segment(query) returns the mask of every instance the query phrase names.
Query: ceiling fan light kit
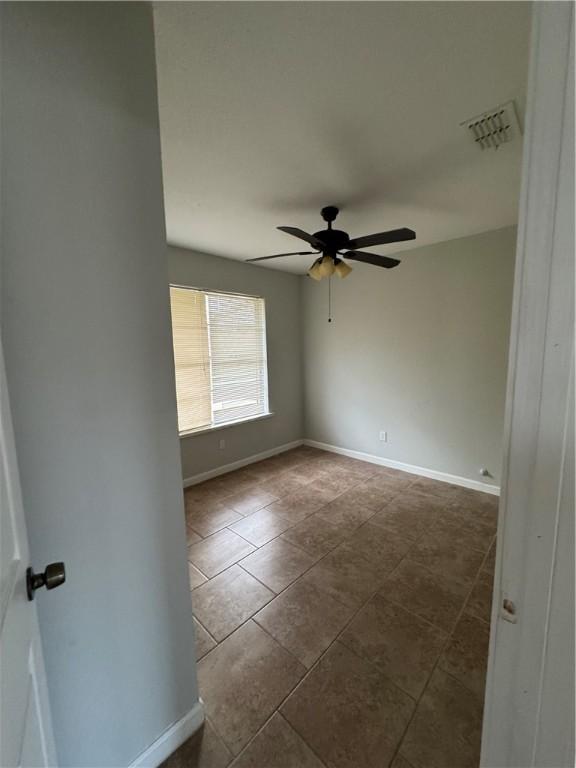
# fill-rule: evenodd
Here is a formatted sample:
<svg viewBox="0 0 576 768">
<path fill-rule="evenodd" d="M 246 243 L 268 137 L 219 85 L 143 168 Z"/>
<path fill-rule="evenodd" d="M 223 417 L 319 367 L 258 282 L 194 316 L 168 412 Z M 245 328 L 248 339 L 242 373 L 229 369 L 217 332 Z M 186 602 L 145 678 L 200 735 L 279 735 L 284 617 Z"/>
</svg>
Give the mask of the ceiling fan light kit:
<svg viewBox="0 0 576 768">
<path fill-rule="evenodd" d="M 307 274 L 314 280 L 319 281 L 322 279 L 322 275 L 320 271 L 320 259 L 317 259 L 309 269 Z"/>
<path fill-rule="evenodd" d="M 333 257 L 329 255 L 324 255 L 321 259 L 318 268 L 318 272 L 322 278 L 333 276 L 335 269 Z"/>
<path fill-rule="evenodd" d="M 337 276 L 342 279 L 347 277 L 352 271 L 352 267 L 351 267 L 345 262 L 339 258 L 335 258 L 334 261 L 335 267 L 334 271 Z"/>
<path fill-rule="evenodd" d="M 415 239 L 416 235 L 412 229 L 402 228 L 351 239 L 346 232 L 333 229 L 332 224 L 340 210 L 334 206 L 326 206 L 321 211 L 321 215 L 328 227 L 311 235 L 304 231 L 295 227 L 281 226 L 277 228 L 308 243 L 314 250 L 310 251 L 285 253 L 253 258 L 246 261 L 254 262 L 293 255 L 313 255 L 318 256 L 308 271 L 308 275 L 317 281 L 335 274 L 340 278 L 345 278 L 353 269 L 338 256 L 389 269 L 401 263 L 397 259 L 357 250 L 359 248 L 390 244 Z"/>
</svg>

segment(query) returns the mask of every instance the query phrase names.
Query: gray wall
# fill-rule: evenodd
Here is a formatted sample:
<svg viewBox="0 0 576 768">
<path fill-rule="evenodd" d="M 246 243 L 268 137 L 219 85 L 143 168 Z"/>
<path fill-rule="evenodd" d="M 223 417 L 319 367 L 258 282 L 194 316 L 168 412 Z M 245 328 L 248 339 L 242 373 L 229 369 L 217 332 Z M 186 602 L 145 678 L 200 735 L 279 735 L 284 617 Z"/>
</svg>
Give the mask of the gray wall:
<svg viewBox="0 0 576 768">
<path fill-rule="evenodd" d="M 172 283 L 201 288 L 251 294 L 261 296 L 266 300 L 266 313 L 270 408 L 275 414 L 270 418 L 228 427 L 212 432 L 188 436 L 181 439 L 182 466 L 184 479 L 302 438 L 303 434 L 303 391 L 302 387 L 300 278 L 295 275 L 169 246 L 169 276 Z M 218 446 L 221 439 L 225 439 L 225 448 L 221 451 Z"/>
<path fill-rule="evenodd" d="M 332 279 L 333 323 L 327 323 L 328 284 L 304 281 L 305 433 L 307 438 L 479 481 L 478 469 L 486 466 L 495 478 L 487 482 L 499 482 L 516 229 L 508 228 L 401 253 L 402 264 L 390 272 L 358 263 L 346 280 Z M 387 430 L 389 442 L 379 442 L 379 430 Z"/>
<path fill-rule="evenodd" d="M 59 761 L 64 766 L 125 766 L 197 701 L 172 361 L 151 5 L 143 3 L 2 3 L 2 236 L 2 327 L 24 497 L 34 567 L 59 559 L 66 561 L 69 581 L 57 591 L 37 596 Z"/>
</svg>

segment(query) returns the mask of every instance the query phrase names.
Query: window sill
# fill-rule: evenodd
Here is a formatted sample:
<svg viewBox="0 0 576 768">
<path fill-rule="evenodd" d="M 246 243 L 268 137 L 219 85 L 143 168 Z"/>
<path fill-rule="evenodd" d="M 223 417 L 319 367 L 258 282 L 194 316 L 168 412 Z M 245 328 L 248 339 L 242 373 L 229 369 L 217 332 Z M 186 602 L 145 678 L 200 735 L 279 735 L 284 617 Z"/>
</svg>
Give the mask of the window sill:
<svg viewBox="0 0 576 768">
<path fill-rule="evenodd" d="M 180 439 L 183 439 L 224 429 L 238 425 L 244 424 L 269 418 L 275 415 L 274 412 L 270 412 L 257 416 L 245 418 L 216 425 L 204 427 L 179 433 Z"/>
</svg>

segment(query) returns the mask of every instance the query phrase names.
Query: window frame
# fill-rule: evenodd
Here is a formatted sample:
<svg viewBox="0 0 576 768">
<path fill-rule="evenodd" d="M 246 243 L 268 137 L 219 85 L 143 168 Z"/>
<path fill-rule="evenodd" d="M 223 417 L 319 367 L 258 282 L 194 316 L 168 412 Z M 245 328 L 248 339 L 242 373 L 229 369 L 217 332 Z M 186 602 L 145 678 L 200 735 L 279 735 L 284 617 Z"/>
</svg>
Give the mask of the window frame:
<svg viewBox="0 0 576 768">
<path fill-rule="evenodd" d="M 263 332 L 265 356 L 265 412 L 217 424 L 213 423 L 186 430 L 178 430 L 179 438 L 185 438 L 229 428 L 238 425 L 269 418 L 275 415 L 270 408 L 270 396 L 268 358 L 268 342 L 266 308 L 266 298 L 260 295 L 212 289 L 170 282 L 169 289 L 174 288 L 201 292 L 206 300 L 206 294 L 230 296 L 242 298 L 257 299 L 263 301 Z M 209 392 L 212 406 L 212 385 Z M 208 344 L 210 349 L 210 339 L 208 333 Z M 212 357 L 209 355 L 210 363 Z"/>
</svg>

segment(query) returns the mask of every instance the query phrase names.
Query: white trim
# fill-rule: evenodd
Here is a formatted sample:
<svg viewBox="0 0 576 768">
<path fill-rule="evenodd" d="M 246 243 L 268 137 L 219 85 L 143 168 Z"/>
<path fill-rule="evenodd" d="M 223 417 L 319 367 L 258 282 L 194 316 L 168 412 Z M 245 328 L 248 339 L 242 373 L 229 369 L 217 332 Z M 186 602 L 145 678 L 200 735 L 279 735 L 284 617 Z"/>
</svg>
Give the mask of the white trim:
<svg viewBox="0 0 576 768">
<path fill-rule="evenodd" d="M 527 95 L 527 115 L 524 148 L 504 434 L 504 468 L 498 530 L 491 631 L 484 712 L 481 766 L 574 766 L 574 500 L 574 463 L 566 452 L 574 434 L 573 398 L 574 302 L 574 7 L 572 3 L 536 2 L 532 11 L 532 40 Z M 513 621 L 503 605 L 505 599 L 515 606 Z"/>
<path fill-rule="evenodd" d="M 189 712 L 171 726 L 130 764 L 129 768 L 156 768 L 165 760 L 202 726 L 205 718 L 203 702 L 200 698 Z"/>
<path fill-rule="evenodd" d="M 215 477 L 232 471 L 273 456 L 298 447 L 304 443 L 304 440 L 297 440 L 292 442 L 261 452 L 219 467 L 184 479 L 183 484 L 185 488 L 195 485 Z"/>
<path fill-rule="evenodd" d="M 276 413 L 267 411 L 268 412 L 255 416 L 250 416 L 245 418 L 218 424 L 212 424 L 204 427 L 200 427 L 192 430 L 184 431 L 179 433 L 179 437 L 181 440 L 187 438 L 220 430 L 235 426 L 273 417 Z"/>
<path fill-rule="evenodd" d="M 312 440 L 306 439 L 302 442 L 308 446 L 354 458 L 371 463 L 395 469 L 429 478 L 496 495 L 500 494 L 499 486 L 488 484 L 463 477 L 427 468 L 409 464 L 362 452 L 348 449 Z"/>
</svg>

